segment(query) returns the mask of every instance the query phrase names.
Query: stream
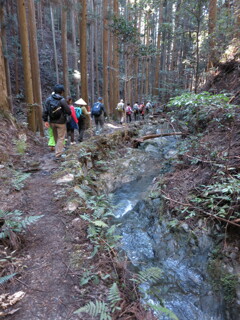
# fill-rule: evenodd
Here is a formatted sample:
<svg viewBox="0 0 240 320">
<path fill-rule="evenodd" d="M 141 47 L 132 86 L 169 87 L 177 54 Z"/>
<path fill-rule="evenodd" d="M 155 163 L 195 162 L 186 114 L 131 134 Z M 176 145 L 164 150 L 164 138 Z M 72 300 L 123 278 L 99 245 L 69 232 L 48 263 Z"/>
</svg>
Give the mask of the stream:
<svg viewBox="0 0 240 320">
<path fill-rule="evenodd" d="M 138 270 L 142 270 L 156 266 L 162 270 L 163 276 L 157 283 L 141 285 L 145 293 L 144 302 L 156 305 L 163 305 L 170 310 L 181 320 L 222 320 L 226 319 L 222 294 L 216 294 L 213 290 L 207 268 L 209 258 L 214 245 L 210 232 L 192 232 L 187 224 L 183 223 L 176 228 L 168 214 L 161 211 L 161 201 L 160 196 L 150 199 L 148 195 L 154 180 L 158 176 L 170 170 L 170 158 L 176 156 L 176 138 L 169 137 L 165 138 L 159 138 L 143 143 L 141 147 L 141 153 L 146 154 L 148 159 L 144 169 L 140 174 L 136 166 L 136 178 L 129 182 L 124 183 L 114 191 L 113 200 L 115 211 L 116 222 L 121 224 L 118 233 L 122 236 L 121 247 L 125 252 L 134 267 Z M 167 320 L 172 318 L 162 313 L 157 313 L 158 320 Z M 161 131 L 161 127 L 157 132 Z"/>
</svg>

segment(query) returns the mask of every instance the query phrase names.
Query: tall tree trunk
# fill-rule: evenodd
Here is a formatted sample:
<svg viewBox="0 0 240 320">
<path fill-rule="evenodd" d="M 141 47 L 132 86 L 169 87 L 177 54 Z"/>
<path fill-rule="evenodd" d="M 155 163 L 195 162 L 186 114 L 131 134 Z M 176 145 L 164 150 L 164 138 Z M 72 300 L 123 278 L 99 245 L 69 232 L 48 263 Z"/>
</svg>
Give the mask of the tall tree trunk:
<svg viewBox="0 0 240 320">
<path fill-rule="evenodd" d="M 108 86 L 108 40 L 108 23 L 107 19 L 108 9 L 108 0 L 103 0 L 103 89 L 104 103 L 106 110 L 107 114 L 109 114 L 109 105 Z"/>
<path fill-rule="evenodd" d="M 51 24 L 52 32 L 53 42 L 54 58 L 55 66 L 56 78 L 56 82 L 59 83 L 59 79 L 58 62 L 57 52 L 56 43 L 55 28 L 54 19 L 53 8 L 51 2 L 50 3 L 50 8 Z"/>
<path fill-rule="evenodd" d="M 163 2 L 164 1 L 160 0 L 159 11 L 158 31 L 157 42 L 157 50 L 156 61 L 155 74 L 154 87 L 153 91 L 153 95 L 158 96 L 159 94 L 158 87 L 159 89 L 159 81 L 160 65 L 161 57 L 160 53 L 161 45 L 161 28 L 163 21 Z"/>
<path fill-rule="evenodd" d="M 80 90 L 79 83 L 80 85 L 80 80 L 78 77 L 78 71 L 79 73 L 78 66 L 78 57 L 76 41 L 76 19 L 75 11 L 76 9 L 76 0 L 75 0 L 71 9 L 71 20 L 72 38 L 72 42 L 73 58 L 73 62 L 74 70 L 76 74 L 76 78 L 74 78 L 75 87 L 77 99 L 80 95 Z"/>
<path fill-rule="evenodd" d="M 99 24 L 98 19 L 95 19 L 94 24 L 94 35 L 95 59 L 95 66 L 96 84 L 96 91 L 98 98 L 100 94 L 99 83 L 99 72 L 98 67 L 99 57 L 99 53 L 98 36 L 98 30 Z M 94 14 L 97 15 L 98 13 L 97 1 L 95 0 L 93 0 L 94 8 Z"/>
<path fill-rule="evenodd" d="M 80 60 L 81 80 L 81 96 L 88 104 L 88 80 L 87 76 L 88 72 L 87 65 L 87 0 L 80 0 L 80 2 L 82 6 L 80 25 Z"/>
<path fill-rule="evenodd" d="M 1 90 L 0 99 L 0 110 L 3 110 L 10 111 L 8 99 L 7 86 L 6 76 L 5 69 L 3 52 L 2 47 L 2 42 L 0 37 L 0 92 Z"/>
<path fill-rule="evenodd" d="M 61 39 L 63 66 L 63 81 L 65 89 L 65 94 L 68 95 L 70 94 L 69 89 L 68 69 L 68 61 L 67 42 L 67 9 L 65 3 L 63 3 L 61 14 Z"/>
<path fill-rule="evenodd" d="M 114 109 L 116 109 L 116 105 L 114 105 L 114 80 L 113 61 L 113 35 L 110 31 L 109 33 L 109 45 L 108 64 L 110 68 L 109 69 L 109 84 L 110 82 L 109 89 L 109 107 L 110 115 L 112 116 L 114 112 Z M 111 7 L 112 5 L 112 0 L 111 2 Z"/>
<path fill-rule="evenodd" d="M 235 10 L 234 9 L 235 23 L 235 35 L 236 39 L 240 40 L 240 4 L 239 0 L 234 0 L 234 4 Z"/>
<path fill-rule="evenodd" d="M 215 46 L 215 36 L 214 34 L 216 26 L 217 12 L 217 0 L 210 0 L 209 5 L 209 14 L 208 27 L 209 45 L 209 53 L 208 66 L 208 70 L 216 65 L 216 53 L 214 48 Z"/>
<path fill-rule="evenodd" d="M 115 116 L 117 111 L 116 109 L 116 106 L 119 101 L 119 54 L 118 50 L 119 48 L 118 39 L 116 35 L 113 35 L 113 103 L 113 107 L 115 111 Z M 119 7 L 118 0 L 113 0 L 113 6 L 114 16 L 117 17 L 119 16 Z"/>
<path fill-rule="evenodd" d="M 10 71 L 9 67 L 8 54 L 6 36 L 6 13 L 4 5 L 4 3 L 1 3 L 0 6 L 0 19 L 1 27 L 0 25 L 2 44 L 2 51 L 4 54 L 4 64 L 5 72 L 7 87 L 8 102 L 10 110 L 12 111 L 12 93 L 10 77 Z"/>
<path fill-rule="evenodd" d="M 171 70 L 173 71 L 176 69 L 177 65 L 178 58 L 179 54 L 179 37 L 178 33 L 180 28 L 179 29 L 180 14 L 180 10 L 182 2 L 182 0 L 177 0 L 175 16 L 175 30 L 173 40 L 172 57 L 171 66 Z"/>
<path fill-rule="evenodd" d="M 32 78 L 30 60 L 29 44 L 28 37 L 28 31 L 26 14 L 26 10 L 25 1 L 23 0 L 17 0 L 18 15 L 19 25 L 19 29 L 21 46 L 23 61 L 24 84 L 25 94 L 25 100 L 28 105 L 28 111 L 27 115 L 28 119 L 28 125 L 29 129 L 35 132 L 36 130 L 35 118 L 35 114 L 34 110 L 32 106 L 34 101 L 33 100 L 33 95 Z"/>
<path fill-rule="evenodd" d="M 145 96 L 147 97 L 149 94 L 149 70 L 150 56 L 147 56 L 146 59 L 146 74 L 145 91 Z M 149 35 L 150 31 L 149 22 L 150 17 L 150 13 L 149 10 L 146 14 L 146 43 L 147 49 L 149 46 Z"/>
<path fill-rule="evenodd" d="M 94 61 L 94 37 L 95 31 L 94 22 L 93 18 L 90 25 L 90 36 L 89 34 L 90 40 L 89 38 L 90 46 L 90 71 L 91 77 L 90 75 L 91 83 L 91 104 L 95 103 L 94 102 L 95 96 L 95 88 L 94 84 L 95 82 Z M 90 7 L 92 15 L 94 15 L 94 7 L 93 0 L 91 0 L 90 3 Z"/>
<path fill-rule="evenodd" d="M 38 105 L 36 108 L 36 121 L 37 129 L 39 129 L 41 135 L 44 136 L 44 133 L 42 117 L 42 97 L 40 77 L 39 60 L 38 52 L 37 33 L 36 26 L 35 7 L 34 0 L 28 0 L 29 23 L 30 48 L 31 62 L 31 66 L 33 85 L 33 92 L 34 102 Z"/>
</svg>

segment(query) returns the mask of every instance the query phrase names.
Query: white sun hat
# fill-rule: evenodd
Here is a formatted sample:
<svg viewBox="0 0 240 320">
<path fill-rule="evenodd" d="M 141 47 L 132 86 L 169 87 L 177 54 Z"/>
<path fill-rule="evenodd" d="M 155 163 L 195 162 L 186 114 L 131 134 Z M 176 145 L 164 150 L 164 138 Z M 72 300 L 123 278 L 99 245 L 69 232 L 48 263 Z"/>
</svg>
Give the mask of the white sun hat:
<svg viewBox="0 0 240 320">
<path fill-rule="evenodd" d="M 87 103 L 81 98 L 75 102 L 74 103 L 78 105 L 87 105 Z"/>
</svg>

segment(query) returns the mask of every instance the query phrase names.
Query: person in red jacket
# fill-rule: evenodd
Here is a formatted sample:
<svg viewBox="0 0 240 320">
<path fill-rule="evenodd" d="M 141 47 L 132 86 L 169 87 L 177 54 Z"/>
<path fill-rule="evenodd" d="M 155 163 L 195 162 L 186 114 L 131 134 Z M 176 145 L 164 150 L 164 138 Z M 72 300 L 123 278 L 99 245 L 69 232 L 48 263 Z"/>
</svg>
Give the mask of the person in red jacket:
<svg viewBox="0 0 240 320">
<path fill-rule="evenodd" d="M 74 140 L 74 130 L 77 129 L 78 129 L 78 120 L 76 114 L 75 109 L 73 105 L 73 101 L 71 97 L 69 95 L 67 98 L 67 102 L 70 108 L 71 112 L 71 117 L 70 115 L 67 119 L 67 141 L 70 136 L 70 144 L 76 144 L 76 142 Z"/>
</svg>

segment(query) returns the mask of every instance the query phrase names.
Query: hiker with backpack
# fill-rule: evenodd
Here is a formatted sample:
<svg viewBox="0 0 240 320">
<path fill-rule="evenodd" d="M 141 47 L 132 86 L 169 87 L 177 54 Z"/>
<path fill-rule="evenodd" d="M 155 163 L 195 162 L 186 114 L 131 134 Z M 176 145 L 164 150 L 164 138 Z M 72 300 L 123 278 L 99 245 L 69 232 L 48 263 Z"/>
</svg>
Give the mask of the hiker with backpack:
<svg viewBox="0 0 240 320">
<path fill-rule="evenodd" d="M 100 97 L 99 97 L 97 102 L 95 102 L 92 108 L 91 113 L 91 117 L 94 118 L 95 123 L 96 127 L 96 129 L 95 134 L 97 135 L 101 133 L 103 129 L 104 125 L 104 120 L 103 116 L 106 117 L 106 114 L 103 103 L 102 102 L 103 99 Z"/>
<path fill-rule="evenodd" d="M 133 104 L 133 108 L 134 120 L 137 121 L 139 117 L 139 107 L 138 102 L 135 102 L 134 106 Z"/>
<path fill-rule="evenodd" d="M 81 142 L 83 141 L 84 133 L 87 128 L 89 122 L 91 121 L 90 116 L 91 112 L 89 112 L 85 106 L 86 104 L 87 105 L 85 101 L 83 99 L 80 99 L 74 103 L 80 106 L 75 108 L 77 117 L 78 119 L 78 124 L 79 134 L 78 141 Z M 83 105 L 84 103 L 85 105 Z"/>
<path fill-rule="evenodd" d="M 47 128 L 51 127 L 53 131 L 54 139 L 56 143 L 55 150 L 55 159 L 60 160 L 63 152 L 64 146 L 64 142 L 66 134 L 66 116 L 71 114 L 71 110 L 63 96 L 64 90 L 63 85 L 58 84 L 54 86 L 54 91 L 47 99 L 44 105 L 44 109 L 42 117 L 45 123 L 45 127 Z"/>
<path fill-rule="evenodd" d="M 145 108 L 144 103 L 141 103 L 139 106 L 139 112 L 142 117 L 142 120 L 144 120 Z"/>
<path fill-rule="evenodd" d="M 126 109 L 126 122 L 129 123 L 131 122 L 131 115 L 133 111 L 130 105 L 130 103 L 128 103 Z"/>
<path fill-rule="evenodd" d="M 76 114 L 75 109 L 73 105 L 73 101 L 71 97 L 69 95 L 67 98 L 67 102 L 69 106 L 71 111 L 71 115 L 68 115 L 67 118 L 67 142 L 69 137 L 70 137 L 70 144 L 72 145 L 77 143 L 74 140 L 74 130 L 77 129 L 78 129 L 78 120 Z"/>
<path fill-rule="evenodd" d="M 121 125 L 124 121 L 124 103 L 122 98 L 119 103 L 117 105 L 116 109 L 118 113 L 118 116 L 119 122 Z"/>
<path fill-rule="evenodd" d="M 147 114 L 151 111 L 152 107 L 152 105 L 150 101 L 148 101 L 146 105 L 146 112 Z"/>
</svg>

